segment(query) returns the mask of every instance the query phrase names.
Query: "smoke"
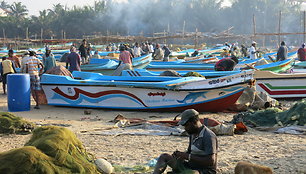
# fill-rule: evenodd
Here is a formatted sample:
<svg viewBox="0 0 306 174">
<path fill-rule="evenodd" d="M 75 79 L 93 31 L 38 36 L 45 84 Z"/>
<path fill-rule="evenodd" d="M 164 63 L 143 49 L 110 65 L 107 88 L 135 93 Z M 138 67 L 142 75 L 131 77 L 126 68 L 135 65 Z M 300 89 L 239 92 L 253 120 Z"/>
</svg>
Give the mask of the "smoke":
<svg viewBox="0 0 306 174">
<path fill-rule="evenodd" d="M 173 0 L 169 1 L 163 0 L 127 0 L 123 2 L 113 1 L 108 1 L 109 12 L 107 17 L 109 22 L 108 26 L 121 27 L 127 32 L 124 34 L 135 35 L 151 35 L 155 32 L 162 32 L 164 31 L 175 32 L 178 30 L 183 30 L 184 21 L 187 26 L 191 18 L 188 11 L 192 6 L 192 0 Z M 193 30 L 195 30 L 196 26 L 193 26 Z M 120 29 L 114 29 L 118 31 Z"/>
</svg>

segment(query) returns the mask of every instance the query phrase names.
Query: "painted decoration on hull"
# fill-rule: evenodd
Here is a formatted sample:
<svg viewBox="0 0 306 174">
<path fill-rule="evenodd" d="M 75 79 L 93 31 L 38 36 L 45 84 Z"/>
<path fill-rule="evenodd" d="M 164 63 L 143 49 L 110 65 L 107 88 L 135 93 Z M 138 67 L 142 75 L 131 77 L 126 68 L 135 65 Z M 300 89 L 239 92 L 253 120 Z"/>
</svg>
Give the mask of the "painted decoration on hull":
<svg viewBox="0 0 306 174">
<path fill-rule="evenodd" d="M 192 103 L 197 99 L 200 97 L 205 98 L 206 98 L 205 94 L 208 92 L 191 92 L 182 100 L 177 100 L 178 103 L 188 103 L 186 102 L 190 100 L 191 104 Z"/>
<path fill-rule="evenodd" d="M 268 83 L 258 83 L 258 87 L 259 86 L 264 90 L 270 95 L 284 95 L 301 94 L 306 94 L 306 87 L 304 86 L 285 86 L 287 87 L 280 86 L 274 86 Z"/>
<path fill-rule="evenodd" d="M 93 93 L 88 92 L 78 88 L 73 88 L 75 94 L 71 96 L 66 94 L 61 90 L 57 87 L 53 89 L 52 89 L 55 93 L 52 99 L 62 99 L 66 102 L 71 104 L 75 104 L 76 105 L 82 103 L 83 100 L 85 100 L 91 103 L 96 103 L 100 102 L 109 98 L 116 97 L 128 98 L 129 99 L 144 106 L 145 107 L 147 107 L 147 105 L 139 98 L 133 94 L 124 91 L 118 90 L 110 90 L 101 92 Z M 71 93 L 72 93 L 71 88 L 68 88 L 68 92 Z"/>
<path fill-rule="evenodd" d="M 207 96 L 211 93 L 208 91 L 192 92 L 188 92 L 183 95 L 178 95 L 177 98 L 173 96 L 164 91 L 147 91 L 143 94 L 150 98 L 140 98 L 136 95 L 132 93 L 122 90 L 108 90 L 97 92 L 89 92 L 85 90 L 81 89 L 77 87 L 70 87 L 66 88 L 67 90 L 60 89 L 59 87 L 51 88 L 52 94 L 51 99 L 55 99 L 61 100 L 73 106 L 82 105 L 83 102 L 89 103 L 85 105 L 97 104 L 106 100 L 114 98 L 119 98 L 126 99 L 141 107 L 148 108 L 155 107 L 160 107 L 164 106 L 165 102 L 171 105 L 167 106 L 174 106 L 178 104 L 181 106 L 205 102 L 209 102 L 213 100 L 220 99 L 228 95 L 232 92 L 237 92 L 242 90 L 242 87 L 233 87 L 225 89 L 220 89 L 217 93 L 218 98 L 211 98 L 211 96 Z M 158 106 L 156 104 L 159 103 L 163 103 L 162 105 Z M 168 98 L 167 95 L 170 95 Z"/>
</svg>

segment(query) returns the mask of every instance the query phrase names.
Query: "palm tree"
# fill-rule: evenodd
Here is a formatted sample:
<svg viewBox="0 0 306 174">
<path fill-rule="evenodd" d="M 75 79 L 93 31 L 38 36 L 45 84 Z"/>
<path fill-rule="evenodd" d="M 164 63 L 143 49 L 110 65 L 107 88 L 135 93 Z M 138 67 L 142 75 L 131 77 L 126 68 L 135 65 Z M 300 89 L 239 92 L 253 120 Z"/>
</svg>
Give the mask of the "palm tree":
<svg viewBox="0 0 306 174">
<path fill-rule="evenodd" d="M 28 13 L 28 11 L 25 5 L 24 5 L 20 2 L 15 2 L 9 7 L 11 11 L 10 15 L 16 17 L 17 19 L 24 18 Z"/>
</svg>

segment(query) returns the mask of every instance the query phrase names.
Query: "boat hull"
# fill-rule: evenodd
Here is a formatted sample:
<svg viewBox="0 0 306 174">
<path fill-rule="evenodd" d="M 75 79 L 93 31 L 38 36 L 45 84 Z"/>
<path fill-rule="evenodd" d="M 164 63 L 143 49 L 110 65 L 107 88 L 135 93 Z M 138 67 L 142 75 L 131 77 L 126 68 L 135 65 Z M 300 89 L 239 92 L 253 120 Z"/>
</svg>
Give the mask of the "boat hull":
<svg viewBox="0 0 306 174">
<path fill-rule="evenodd" d="M 255 72 L 255 76 L 254 77 L 256 80 L 256 89 L 257 91 L 266 92 L 270 97 L 275 98 L 283 98 L 287 99 L 300 98 L 305 98 L 306 96 L 306 74 L 279 74 L 270 72 L 260 71 L 259 72 Z"/>
<path fill-rule="evenodd" d="M 180 91 L 160 89 L 155 89 L 124 87 L 102 86 L 71 85 L 42 84 L 44 92 L 46 94 L 49 105 L 66 106 L 75 107 L 98 108 L 110 109 L 152 111 L 182 111 L 186 109 L 193 108 L 199 111 L 216 112 L 223 111 L 236 102 L 245 88 L 247 84 L 245 83 L 226 87 L 206 90 L 184 91 Z"/>
</svg>

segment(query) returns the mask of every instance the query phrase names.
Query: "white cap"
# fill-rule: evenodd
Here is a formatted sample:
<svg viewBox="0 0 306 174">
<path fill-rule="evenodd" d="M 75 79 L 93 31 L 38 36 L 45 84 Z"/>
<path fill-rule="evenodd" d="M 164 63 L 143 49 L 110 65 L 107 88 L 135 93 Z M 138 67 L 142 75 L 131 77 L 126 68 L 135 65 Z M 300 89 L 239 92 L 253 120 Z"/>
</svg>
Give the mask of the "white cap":
<svg viewBox="0 0 306 174">
<path fill-rule="evenodd" d="M 254 41 L 252 41 L 252 44 L 258 44 Z"/>
</svg>

